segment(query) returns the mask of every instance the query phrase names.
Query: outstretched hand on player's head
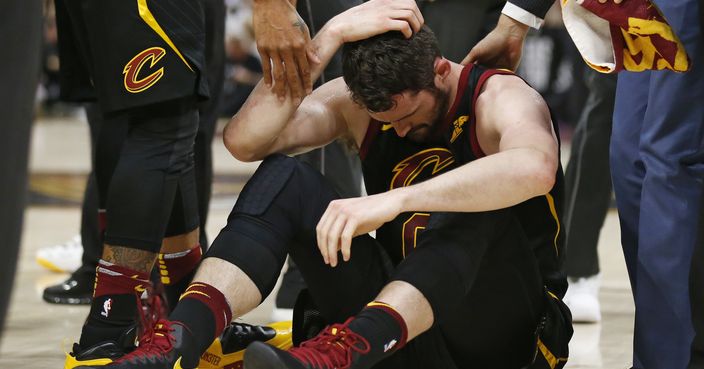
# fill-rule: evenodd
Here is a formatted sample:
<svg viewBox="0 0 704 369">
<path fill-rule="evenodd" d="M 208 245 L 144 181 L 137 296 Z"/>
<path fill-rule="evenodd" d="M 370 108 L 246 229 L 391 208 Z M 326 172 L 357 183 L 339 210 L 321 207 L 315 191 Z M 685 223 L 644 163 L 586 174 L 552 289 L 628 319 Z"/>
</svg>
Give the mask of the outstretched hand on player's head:
<svg viewBox="0 0 704 369">
<path fill-rule="evenodd" d="M 390 31 L 400 31 L 408 38 L 420 30 L 424 22 L 423 17 L 414 0 L 372 0 L 350 9 L 333 18 L 329 23 L 330 28 L 338 35 L 340 43 L 357 41 Z"/>
</svg>

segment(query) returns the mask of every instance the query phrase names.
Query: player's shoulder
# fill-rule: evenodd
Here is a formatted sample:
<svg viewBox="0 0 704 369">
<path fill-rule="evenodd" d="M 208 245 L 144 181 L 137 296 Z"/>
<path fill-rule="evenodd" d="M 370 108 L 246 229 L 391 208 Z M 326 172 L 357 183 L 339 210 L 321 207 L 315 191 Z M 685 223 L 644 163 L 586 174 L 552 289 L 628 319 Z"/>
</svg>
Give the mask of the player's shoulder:
<svg viewBox="0 0 704 369">
<path fill-rule="evenodd" d="M 529 105 L 545 105 L 545 102 L 540 93 L 533 88 L 523 79 L 519 76 L 513 73 L 507 73 L 498 73 L 490 74 L 481 87 L 476 103 L 476 108 L 481 109 L 482 106 L 490 106 L 494 109 L 502 109 L 516 104 L 529 103 Z"/>
<path fill-rule="evenodd" d="M 484 73 L 486 73 L 487 77 L 481 87 L 480 96 L 485 94 L 490 95 L 500 95 L 503 93 L 520 91 L 533 90 L 522 78 L 512 72 L 508 71 L 487 69 Z"/>
<path fill-rule="evenodd" d="M 520 77 L 511 73 L 497 73 L 490 76 L 485 82 L 476 101 L 474 108 L 478 119 L 486 123 L 491 121 L 495 125 L 505 125 L 507 117 L 524 117 L 537 113 L 541 115 L 549 115 L 549 110 L 545 101 L 538 91 L 534 89 Z"/>
</svg>

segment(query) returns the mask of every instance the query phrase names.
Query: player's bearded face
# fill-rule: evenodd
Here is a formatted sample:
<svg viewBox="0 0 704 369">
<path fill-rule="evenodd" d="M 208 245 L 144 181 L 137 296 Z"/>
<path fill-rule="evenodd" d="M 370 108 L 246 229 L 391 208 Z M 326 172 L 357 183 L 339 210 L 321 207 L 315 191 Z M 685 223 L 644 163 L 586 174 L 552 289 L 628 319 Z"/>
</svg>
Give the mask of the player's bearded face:
<svg viewBox="0 0 704 369">
<path fill-rule="evenodd" d="M 421 119 L 421 123 L 415 123 L 406 135 L 408 139 L 418 142 L 426 141 L 441 125 L 448 110 L 448 94 L 438 89 L 436 89 L 431 92 L 434 97 L 434 103 L 425 120 Z"/>
<path fill-rule="evenodd" d="M 442 123 L 447 112 L 449 101 L 449 94 L 439 89 L 429 89 L 414 93 L 409 93 L 405 92 L 399 95 L 394 98 L 395 104 L 393 108 L 387 111 L 378 113 L 370 113 L 371 117 L 379 121 L 390 123 L 398 135 L 417 142 L 427 141 Z"/>
</svg>

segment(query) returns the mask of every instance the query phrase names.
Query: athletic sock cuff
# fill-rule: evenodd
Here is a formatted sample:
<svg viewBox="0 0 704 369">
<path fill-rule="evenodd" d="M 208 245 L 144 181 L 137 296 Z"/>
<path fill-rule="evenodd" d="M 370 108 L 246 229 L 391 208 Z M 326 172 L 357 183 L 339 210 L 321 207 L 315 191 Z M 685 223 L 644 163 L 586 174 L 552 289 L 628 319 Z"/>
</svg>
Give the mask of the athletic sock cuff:
<svg viewBox="0 0 704 369">
<path fill-rule="evenodd" d="M 94 297 L 106 295 L 131 294 L 140 293 L 151 286 L 148 273 L 141 272 L 107 262 L 101 259 L 96 269 L 96 275 Z"/>
<path fill-rule="evenodd" d="M 201 259 L 202 254 L 202 250 L 199 244 L 190 249 L 182 252 L 165 254 L 163 253 L 159 253 L 158 258 L 158 264 L 160 279 L 162 283 L 166 286 L 172 285 L 177 283 L 190 274 L 198 265 Z"/>
<path fill-rule="evenodd" d="M 224 329 L 227 324 L 231 321 L 232 317 L 231 309 L 224 295 L 216 288 L 208 284 L 200 282 L 194 282 L 189 285 L 185 292 L 181 295 L 180 300 L 193 299 L 205 304 L 211 311 L 215 320 L 215 332 L 219 335 Z"/>
<path fill-rule="evenodd" d="M 396 345 L 395 350 L 398 350 L 405 346 L 407 342 L 408 333 L 407 326 L 403 318 L 391 305 L 381 302 L 377 301 L 373 301 L 366 305 L 365 309 L 377 309 L 382 311 L 386 313 L 390 316 L 395 320 L 399 327 L 401 332 L 401 336 L 399 341 Z"/>
</svg>

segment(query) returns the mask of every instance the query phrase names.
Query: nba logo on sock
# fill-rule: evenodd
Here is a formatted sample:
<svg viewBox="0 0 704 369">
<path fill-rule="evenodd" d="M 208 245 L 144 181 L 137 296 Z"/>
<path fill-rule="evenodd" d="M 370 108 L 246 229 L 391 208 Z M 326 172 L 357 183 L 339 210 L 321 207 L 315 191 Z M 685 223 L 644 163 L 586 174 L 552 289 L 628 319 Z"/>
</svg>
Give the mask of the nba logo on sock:
<svg viewBox="0 0 704 369">
<path fill-rule="evenodd" d="M 109 314 L 110 309 L 111 311 L 112 300 L 113 299 L 109 298 L 104 302 L 103 306 L 103 310 L 101 313 L 101 315 L 107 318 Z"/>
<path fill-rule="evenodd" d="M 390 350 L 396 345 L 397 341 L 396 339 L 391 340 L 391 341 L 384 345 L 384 353 L 388 352 Z"/>
</svg>

